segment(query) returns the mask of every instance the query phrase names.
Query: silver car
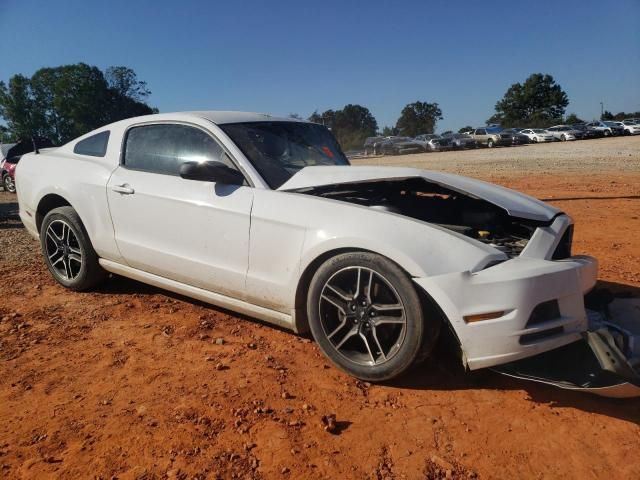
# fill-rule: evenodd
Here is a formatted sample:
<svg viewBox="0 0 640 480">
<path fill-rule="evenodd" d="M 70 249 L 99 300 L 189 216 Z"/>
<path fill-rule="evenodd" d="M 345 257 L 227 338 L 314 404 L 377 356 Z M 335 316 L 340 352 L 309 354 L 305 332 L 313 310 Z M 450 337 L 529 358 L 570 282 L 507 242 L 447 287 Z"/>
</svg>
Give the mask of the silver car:
<svg viewBox="0 0 640 480">
<path fill-rule="evenodd" d="M 580 139 L 582 139 L 584 135 L 581 131 L 574 129 L 567 125 L 559 125 L 557 126 L 550 127 L 546 129 L 546 130 L 553 135 L 556 140 L 565 141 L 570 141 Z"/>
<path fill-rule="evenodd" d="M 528 137 L 530 141 L 534 143 L 551 142 L 555 141 L 554 135 L 544 129 L 523 129 L 520 133 Z"/>
</svg>

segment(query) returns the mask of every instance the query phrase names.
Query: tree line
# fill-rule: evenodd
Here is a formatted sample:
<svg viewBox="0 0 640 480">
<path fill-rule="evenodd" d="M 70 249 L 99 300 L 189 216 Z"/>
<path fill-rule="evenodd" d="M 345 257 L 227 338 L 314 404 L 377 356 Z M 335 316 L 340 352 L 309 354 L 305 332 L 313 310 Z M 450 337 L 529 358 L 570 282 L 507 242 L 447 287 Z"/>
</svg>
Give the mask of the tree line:
<svg viewBox="0 0 640 480">
<path fill-rule="evenodd" d="M 132 69 L 121 66 L 108 67 L 104 72 L 94 66 L 79 63 L 56 67 L 39 69 L 30 77 L 18 74 L 11 77 L 8 83 L 0 82 L 0 115 L 6 122 L 5 140 L 27 138 L 41 136 L 51 139 L 54 143 L 62 144 L 99 127 L 116 121 L 135 116 L 157 113 L 157 109 L 151 107 L 144 101 L 151 93 L 145 82 L 138 79 L 136 74 Z"/>
<path fill-rule="evenodd" d="M 109 67 L 104 72 L 94 66 L 79 64 L 42 68 L 29 77 L 18 74 L 10 78 L 8 85 L 0 80 L 0 114 L 7 126 L 0 126 L 3 141 L 40 136 L 46 137 L 58 144 L 62 144 L 101 126 L 123 119 L 158 112 L 145 102 L 151 93 L 145 81 L 140 80 L 132 69 L 122 66 Z M 402 109 L 395 125 L 379 128 L 378 122 L 366 106 L 349 104 L 338 110 L 315 111 L 307 119 L 322 124 L 331 129 L 344 150 L 361 148 L 366 137 L 398 135 L 412 137 L 421 134 L 434 133 L 438 121 L 444 118 L 437 102 L 416 101 L 408 104 Z M 565 115 L 569 100 L 567 94 L 551 75 L 534 72 L 522 83 L 513 83 L 495 105 L 495 113 L 487 120 L 487 124 L 496 124 L 506 128 L 512 127 L 535 128 L 561 123 L 579 123 L 583 121 L 574 114 Z M 605 110 L 602 120 L 618 120 L 630 117 L 640 117 L 640 112 L 614 114 Z M 473 128 L 467 125 L 458 131 L 464 131 Z M 301 118 L 296 113 L 292 117 Z"/>
</svg>

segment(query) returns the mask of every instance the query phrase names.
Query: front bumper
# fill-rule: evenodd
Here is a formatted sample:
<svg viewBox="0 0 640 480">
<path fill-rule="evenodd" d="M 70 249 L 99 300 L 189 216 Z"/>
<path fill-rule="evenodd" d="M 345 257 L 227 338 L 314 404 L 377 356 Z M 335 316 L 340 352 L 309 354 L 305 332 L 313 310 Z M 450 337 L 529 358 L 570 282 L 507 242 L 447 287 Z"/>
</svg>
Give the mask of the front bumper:
<svg viewBox="0 0 640 480">
<path fill-rule="evenodd" d="M 553 261 L 521 256 L 476 273 L 465 272 L 413 279 L 417 284 L 427 292 L 440 307 L 449 320 L 460 342 L 464 363 L 471 370 L 494 366 L 525 358 L 569 344 L 579 339 L 588 326 L 584 303 L 584 294 L 595 286 L 597 275 L 597 261 L 592 257 L 576 256 L 565 260 Z M 531 324 L 532 313 L 537 306 L 549 301 L 557 303 L 557 315 Z M 467 323 L 463 317 L 503 311 L 498 318 Z"/>
</svg>

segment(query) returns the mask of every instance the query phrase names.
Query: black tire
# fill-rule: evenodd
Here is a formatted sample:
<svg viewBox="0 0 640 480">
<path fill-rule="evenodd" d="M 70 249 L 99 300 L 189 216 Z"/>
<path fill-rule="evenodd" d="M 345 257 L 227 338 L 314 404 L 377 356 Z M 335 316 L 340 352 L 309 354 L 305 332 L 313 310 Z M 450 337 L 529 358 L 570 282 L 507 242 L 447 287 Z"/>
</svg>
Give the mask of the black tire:
<svg viewBox="0 0 640 480">
<path fill-rule="evenodd" d="M 396 264 L 382 256 L 369 252 L 351 252 L 334 256 L 321 265 L 311 280 L 307 300 L 307 312 L 312 335 L 325 355 L 341 370 L 359 379 L 376 382 L 389 380 L 402 374 L 414 363 L 427 357 L 432 350 L 439 333 L 441 324 L 440 316 L 426 316 L 421 298 L 408 275 Z M 358 274 L 362 277 L 360 295 L 354 298 L 354 289 L 347 289 L 348 279 L 356 279 Z M 394 305 L 402 305 L 394 310 L 399 317 L 391 313 Z M 371 301 L 368 307 L 364 307 L 365 297 Z M 345 286 L 337 290 L 328 284 Z M 372 285 L 370 294 L 366 294 L 367 285 Z M 391 299 L 396 303 L 380 302 L 385 299 Z M 339 291 L 346 296 L 333 295 Z M 337 307 L 336 300 L 343 308 Z"/>
<path fill-rule="evenodd" d="M 563 141 L 563 142 L 567 140 L 565 135 L 563 134 L 561 137 L 561 141 Z"/>
<path fill-rule="evenodd" d="M 538 143 L 538 138 L 536 137 L 533 138 L 533 143 Z"/>
<path fill-rule="evenodd" d="M 494 141 L 492 139 L 488 139 L 487 143 L 487 147 L 489 148 L 493 148 L 494 146 Z"/>
<path fill-rule="evenodd" d="M 4 190 L 11 193 L 15 193 L 16 191 L 15 183 L 11 176 L 7 174 L 3 177 L 2 182 Z"/>
<path fill-rule="evenodd" d="M 98 261 L 98 256 L 91 243 L 88 235 L 76 211 L 69 205 L 51 210 L 44 218 L 40 231 L 40 239 L 42 252 L 49 271 L 56 281 L 65 287 L 75 291 L 83 291 L 93 288 L 107 277 L 107 272 L 103 270 Z"/>
</svg>

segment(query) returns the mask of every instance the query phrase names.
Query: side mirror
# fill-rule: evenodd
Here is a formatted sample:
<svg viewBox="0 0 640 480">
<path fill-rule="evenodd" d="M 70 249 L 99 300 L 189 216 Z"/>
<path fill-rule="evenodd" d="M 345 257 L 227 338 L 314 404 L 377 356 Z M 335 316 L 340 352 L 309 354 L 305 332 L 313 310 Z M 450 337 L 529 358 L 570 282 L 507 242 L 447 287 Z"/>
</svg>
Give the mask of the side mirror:
<svg viewBox="0 0 640 480">
<path fill-rule="evenodd" d="M 244 182 L 244 176 L 237 170 L 233 169 L 222 163 L 217 161 L 207 161 L 205 162 L 186 162 L 181 165 L 179 171 L 180 176 L 185 179 L 214 182 L 231 185 L 242 185 Z"/>
</svg>

